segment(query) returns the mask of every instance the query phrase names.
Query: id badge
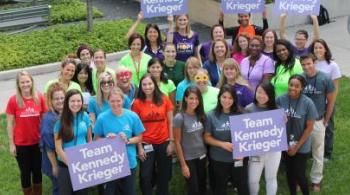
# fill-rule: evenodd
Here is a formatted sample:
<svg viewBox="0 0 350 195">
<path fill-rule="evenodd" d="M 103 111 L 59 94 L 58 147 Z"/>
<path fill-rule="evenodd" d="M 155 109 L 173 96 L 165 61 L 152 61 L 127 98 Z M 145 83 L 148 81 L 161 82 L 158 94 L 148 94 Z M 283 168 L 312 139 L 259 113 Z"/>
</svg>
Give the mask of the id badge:
<svg viewBox="0 0 350 195">
<path fill-rule="evenodd" d="M 206 154 L 203 155 L 198 158 L 201 160 L 205 158 L 206 156 Z"/>
<path fill-rule="evenodd" d="M 146 153 L 154 151 L 152 144 L 147 144 L 143 146 L 144 149 Z"/>
<path fill-rule="evenodd" d="M 234 167 L 242 167 L 243 165 L 243 160 L 238 160 L 240 161 L 235 161 L 234 163 Z"/>
<path fill-rule="evenodd" d="M 260 157 L 258 156 L 254 156 L 250 157 L 251 162 L 260 162 Z"/>
</svg>

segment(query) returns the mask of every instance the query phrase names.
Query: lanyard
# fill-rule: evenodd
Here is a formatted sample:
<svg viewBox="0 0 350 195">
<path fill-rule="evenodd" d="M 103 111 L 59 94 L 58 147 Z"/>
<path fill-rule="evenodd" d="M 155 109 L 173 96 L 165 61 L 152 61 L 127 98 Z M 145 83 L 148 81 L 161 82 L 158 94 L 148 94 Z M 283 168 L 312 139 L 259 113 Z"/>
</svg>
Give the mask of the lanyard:
<svg viewBox="0 0 350 195">
<path fill-rule="evenodd" d="M 220 66 L 216 63 L 217 69 L 218 78 L 220 81 L 221 71 Z"/>
<path fill-rule="evenodd" d="M 317 78 L 318 74 L 316 74 L 314 78 L 314 81 L 312 87 L 313 85 L 313 89 L 310 93 L 310 95 L 314 95 L 315 94 L 317 90 L 316 86 L 317 82 Z M 307 82 L 309 85 L 309 80 L 311 80 L 311 78 L 306 76 Z"/>
<path fill-rule="evenodd" d="M 74 146 L 76 146 L 77 142 L 78 135 L 79 129 L 77 116 L 79 115 L 77 114 L 78 115 L 74 118 L 75 127 L 76 131 L 75 129 L 76 132 L 74 134 Z"/>
<path fill-rule="evenodd" d="M 295 116 L 297 114 L 297 110 L 299 102 L 301 98 L 301 94 L 297 100 L 295 107 L 294 108 L 291 104 L 291 100 L 292 101 L 290 97 L 288 95 L 288 108 L 290 113 L 288 117 L 288 120 L 290 120 L 291 130 L 295 129 L 294 128 L 294 123 L 296 122 L 295 119 L 294 114 Z M 293 109 L 293 113 L 291 113 L 291 108 Z"/>
</svg>

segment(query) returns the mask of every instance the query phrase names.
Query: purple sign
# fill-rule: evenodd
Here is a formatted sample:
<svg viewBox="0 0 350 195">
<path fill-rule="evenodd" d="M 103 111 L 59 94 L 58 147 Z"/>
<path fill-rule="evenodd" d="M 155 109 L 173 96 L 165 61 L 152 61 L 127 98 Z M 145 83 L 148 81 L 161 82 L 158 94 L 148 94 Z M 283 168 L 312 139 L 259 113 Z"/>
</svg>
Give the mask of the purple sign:
<svg viewBox="0 0 350 195">
<path fill-rule="evenodd" d="M 283 13 L 287 13 L 293 15 L 319 15 L 320 5 L 320 0 L 275 0 L 274 8 L 273 9 L 274 13 L 280 14 Z"/>
<path fill-rule="evenodd" d="M 117 136 L 116 138 L 112 139 L 103 139 L 99 140 L 86 144 L 66 149 L 65 152 L 67 158 L 70 177 L 72 182 L 73 190 L 75 191 L 92 186 L 103 183 L 120 178 L 130 175 L 130 170 L 127 156 L 125 143 Z"/>
<path fill-rule="evenodd" d="M 246 114 L 234 116 L 231 116 L 230 119 L 232 142 L 234 146 L 233 155 L 234 158 L 260 155 L 271 152 L 282 151 L 287 150 L 288 146 L 287 147 L 286 127 L 284 118 L 285 114 L 283 109 L 278 109 L 276 110 Z"/>
<path fill-rule="evenodd" d="M 187 14 L 188 12 L 188 0 L 141 0 L 141 9 L 144 14 L 144 17 L 147 18 L 161 16 L 174 15 L 178 15 Z"/>
<path fill-rule="evenodd" d="M 263 11 L 265 7 L 265 0 L 222 0 L 221 3 L 221 7 L 222 11 L 226 14 L 246 13 L 256 13 L 263 12 Z"/>
</svg>

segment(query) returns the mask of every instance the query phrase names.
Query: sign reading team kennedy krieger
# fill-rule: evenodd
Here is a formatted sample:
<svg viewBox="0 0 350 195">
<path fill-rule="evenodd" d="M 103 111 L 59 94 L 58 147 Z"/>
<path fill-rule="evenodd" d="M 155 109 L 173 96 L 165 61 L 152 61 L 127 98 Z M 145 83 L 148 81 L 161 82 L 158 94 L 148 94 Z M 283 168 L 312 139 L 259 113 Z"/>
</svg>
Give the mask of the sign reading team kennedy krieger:
<svg viewBox="0 0 350 195">
<path fill-rule="evenodd" d="M 233 155 L 234 158 L 240 157 L 261 155 L 270 152 L 282 151 L 287 150 L 288 146 L 287 147 L 286 127 L 284 117 L 285 115 L 283 109 L 278 109 L 276 110 L 268 111 L 239 115 L 230 117 L 230 124 L 231 128 L 232 142 L 234 146 Z"/>
<path fill-rule="evenodd" d="M 127 156 L 125 143 L 118 137 L 111 139 L 104 139 L 92 142 L 87 144 L 74 147 L 66 149 L 65 151 L 67 158 L 69 171 L 74 191 L 92 186 L 103 183 L 120 178 L 130 175 L 130 170 L 128 161 Z"/>
<path fill-rule="evenodd" d="M 275 0 L 274 9 L 273 7 L 274 12 L 279 14 L 282 13 L 286 13 L 294 15 L 319 15 L 320 5 L 320 0 Z"/>
<path fill-rule="evenodd" d="M 144 13 L 144 17 L 148 18 L 151 17 L 163 16 L 172 15 L 176 15 L 187 14 L 188 12 L 188 0 L 141 0 L 141 9 Z"/>
<path fill-rule="evenodd" d="M 258 13 L 263 11 L 265 7 L 265 0 L 223 0 L 221 1 L 221 5 L 222 11 L 226 14 L 245 13 Z"/>
</svg>

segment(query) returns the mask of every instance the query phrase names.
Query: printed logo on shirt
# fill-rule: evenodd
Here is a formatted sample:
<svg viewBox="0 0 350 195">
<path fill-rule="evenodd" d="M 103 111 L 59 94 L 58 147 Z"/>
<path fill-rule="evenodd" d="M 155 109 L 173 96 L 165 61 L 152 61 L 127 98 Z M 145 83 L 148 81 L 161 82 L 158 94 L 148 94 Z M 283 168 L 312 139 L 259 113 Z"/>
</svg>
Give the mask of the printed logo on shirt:
<svg viewBox="0 0 350 195">
<path fill-rule="evenodd" d="M 127 124 L 123 126 L 122 130 L 123 132 L 127 132 L 131 131 L 131 129 L 129 125 L 130 124 Z"/>
<path fill-rule="evenodd" d="M 203 126 L 201 122 L 197 121 L 193 123 L 191 128 L 187 130 L 189 131 L 186 132 L 191 133 L 201 130 L 202 128 L 203 130 Z"/>
<path fill-rule="evenodd" d="M 317 90 L 317 88 L 315 86 L 311 85 L 307 85 L 304 89 L 303 93 L 309 95 L 323 94 L 322 93 L 322 92 Z"/>
<path fill-rule="evenodd" d="M 145 118 L 144 122 L 160 122 L 165 120 L 160 113 L 152 111 L 152 112 L 149 113 Z"/>
<path fill-rule="evenodd" d="M 297 114 L 296 110 L 295 109 L 291 107 L 292 108 L 289 108 L 285 111 L 287 116 L 300 119 L 302 118 L 300 114 Z"/>
<path fill-rule="evenodd" d="M 27 107 L 25 110 L 20 113 L 20 117 L 31 117 L 40 116 L 40 113 L 37 111 L 32 107 Z"/>
<path fill-rule="evenodd" d="M 229 121 L 227 121 L 221 125 L 221 126 L 215 129 L 218 131 L 230 131 L 230 125 Z"/>
<path fill-rule="evenodd" d="M 191 53 L 193 50 L 193 45 L 188 43 L 180 43 L 178 44 L 177 45 L 177 53 Z"/>
</svg>

